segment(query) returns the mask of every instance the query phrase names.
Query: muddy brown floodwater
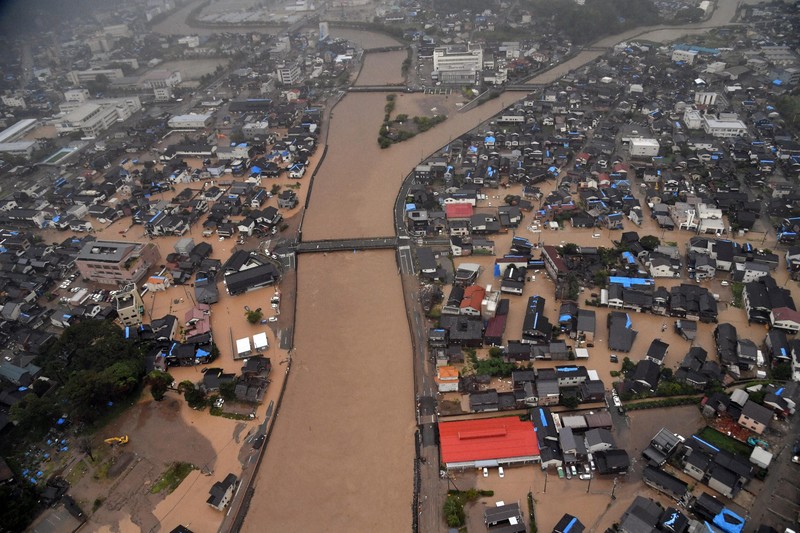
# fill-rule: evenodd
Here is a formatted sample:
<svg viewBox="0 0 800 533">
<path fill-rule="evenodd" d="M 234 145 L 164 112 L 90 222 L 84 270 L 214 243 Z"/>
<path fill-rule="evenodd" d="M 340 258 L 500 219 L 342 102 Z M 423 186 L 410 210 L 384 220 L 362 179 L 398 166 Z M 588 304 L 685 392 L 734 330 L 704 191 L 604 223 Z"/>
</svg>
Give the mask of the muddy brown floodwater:
<svg viewBox="0 0 800 533">
<path fill-rule="evenodd" d="M 243 527 L 245 531 L 405 531 L 411 526 L 411 513 L 414 418 L 412 354 L 401 286 L 393 251 L 302 255 L 298 260 L 298 302 L 293 366 L 283 404 L 255 486 L 256 491 Z M 350 93 L 337 105 L 330 126 L 327 157 L 320 167 L 303 227 L 303 240 L 395 235 L 392 207 L 403 178 L 424 157 L 514 102 L 521 94 L 507 94 L 465 113 L 450 111 L 446 122 L 408 141 L 380 151 L 376 141 L 386 102 L 384 93 Z M 598 482 L 585 497 L 573 481 L 573 492 L 560 480 L 554 480 L 545 498 L 542 472 L 526 468 L 507 473 L 508 480 L 519 479 L 517 490 L 506 492 L 508 501 L 523 500 L 527 490 L 533 490 L 538 500 L 564 503 L 540 507 L 542 526 L 549 530 L 569 503 L 601 511 L 609 497 L 608 483 Z M 398 80 L 404 52 L 367 55 L 358 84 L 389 83 Z M 598 43 L 607 46 L 626 39 L 671 40 L 688 32 L 684 29 L 654 27 L 627 32 Z M 398 93 L 398 109 L 452 108 L 459 95 L 442 96 L 437 100 L 425 95 Z M 600 52 L 585 52 L 530 81 L 546 84 L 600 56 Z M 333 29 L 334 36 L 347 37 L 367 49 L 397 44 L 392 38 L 367 32 Z M 216 30 L 188 28 L 184 22 L 192 3 L 155 27 L 162 33 L 208 33 Z M 712 19 L 689 29 L 698 32 L 729 22 L 735 11 L 736 1 L 722 0 Z M 636 316 L 642 337 L 637 350 L 660 330 L 660 318 Z M 599 347 L 591 363 L 606 377 L 610 371 L 606 350 Z M 542 279 L 528 290 L 548 294 L 553 287 Z M 557 243 L 567 235 L 555 231 L 546 242 Z M 522 319 L 520 314 L 511 317 L 510 331 Z M 685 348 L 676 346 L 673 365 Z M 222 31 L 250 31 L 254 28 L 226 28 Z M 484 275 L 481 282 L 491 282 L 491 275 Z M 578 238 L 592 242 L 587 234 Z"/>
<path fill-rule="evenodd" d="M 411 524 L 414 416 L 411 349 L 401 289 L 393 252 L 306 254 L 299 259 L 296 343 L 289 381 L 273 435 L 256 480 L 256 491 L 243 528 L 247 532 L 282 531 L 408 531 Z"/>
</svg>

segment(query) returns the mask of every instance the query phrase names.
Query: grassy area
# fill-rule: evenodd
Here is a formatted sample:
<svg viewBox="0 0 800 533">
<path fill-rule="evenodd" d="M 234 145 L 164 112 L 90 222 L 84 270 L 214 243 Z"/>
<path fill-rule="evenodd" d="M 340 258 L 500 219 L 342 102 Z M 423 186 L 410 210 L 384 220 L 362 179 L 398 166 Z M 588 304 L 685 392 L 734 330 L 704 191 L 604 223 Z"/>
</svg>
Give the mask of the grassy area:
<svg viewBox="0 0 800 533">
<path fill-rule="evenodd" d="M 157 494 L 166 491 L 166 495 L 174 491 L 191 471 L 195 469 L 194 465 L 187 463 L 177 462 L 171 464 L 156 482 L 152 486 L 150 490 L 151 494 Z"/>
<path fill-rule="evenodd" d="M 732 301 L 732 305 L 737 308 L 743 308 L 743 294 L 744 284 L 737 282 L 731 284 L 732 295 L 733 297 Z"/>
<path fill-rule="evenodd" d="M 752 450 L 749 446 L 726 435 L 713 428 L 707 426 L 697 434 L 700 438 L 713 445 L 721 449 L 734 454 L 744 455 L 745 457 L 749 456 Z"/>
<path fill-rule="evenodd" d="M 88 466 L 85 460 L 83 459 L 76 463 L 67 475 L 65 479 L 73 487 L 88 471 Z"/>
</svg>

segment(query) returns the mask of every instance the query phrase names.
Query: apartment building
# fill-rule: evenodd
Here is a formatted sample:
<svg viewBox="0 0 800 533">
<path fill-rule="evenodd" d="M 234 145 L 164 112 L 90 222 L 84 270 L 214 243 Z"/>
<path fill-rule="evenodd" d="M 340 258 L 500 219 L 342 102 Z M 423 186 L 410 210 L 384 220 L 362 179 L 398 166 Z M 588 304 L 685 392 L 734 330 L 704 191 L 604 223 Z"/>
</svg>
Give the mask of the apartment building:
<svg viewBox="0 0 800 533">
<path fill-rule="evenodd" d="M 155 244 L 151 243 L 121 242 L 113 241 L 93 241 L 85 244 L 76 258 L 76 263 L 82 278 L 105 284 L 123 284 L 136 283 L 146 275 L 149 268 L 158 262 L 160 258 L 160 254 Z"/>
</svg>

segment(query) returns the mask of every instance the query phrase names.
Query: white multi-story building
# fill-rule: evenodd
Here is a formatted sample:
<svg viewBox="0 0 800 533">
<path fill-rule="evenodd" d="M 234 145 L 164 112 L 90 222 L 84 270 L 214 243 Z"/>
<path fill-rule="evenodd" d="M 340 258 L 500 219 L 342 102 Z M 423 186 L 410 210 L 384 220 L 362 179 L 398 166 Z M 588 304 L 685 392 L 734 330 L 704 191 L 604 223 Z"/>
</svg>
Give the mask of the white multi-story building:
<svg viewBox="0 0 800 533">
<path fill-rule="evenodd" d="M 276 74 L 279 82 L 284 85 L 292 85 L 301 80 L 301 72 L 299 64 L 296 62 L 289 62 L 277 67 Z"/>
<path fill-rule="evenodd" d="M 629 149 L 630 157 L 657 157 L 660 147 L 658 140 L 650 138 L 635 138 L 630 140 Z"/>
<path fill-rule="evenodd" d="M 155 70 L 144 76 L 140 81 L 144 87 L 153 89 L 158 88 L 169 88 L 174 87 L 181 83 L 182 79 L 179 71 Z"/>
<path fill-rule="evenodd" d="M 0 143 L 0 155 L 19 157 L 29 160 L 38 145 L 38 141 L 16 141 L 14 142 L 10 142 Z"/>
<path fill-rule="evenodd" d="M 695 104 L 707 106 L 709 105 L 713 105 L 716 103 L 718 95 L 716 92 L 696 92 L 694 99 Z"/>
<path fill-rule="evenodd" d="M 27 105 L 24 98 L 20 95 L 2 95 L 2 103 L 6 106 L 16 108 L 26 109 Z"/>
<path fill-rule="evenodd" d="M 120 69 L 92 69 L 80 71 L 76 70 L 71 71 L 67 74 L 67 78 L 73 85 L 81 85 L 87 82 L 96 81 L 98 77 L 103 76 L 109 80 L 119 79 L 124 77 L 123 71 Z"/>
<path fill-rule="evenodd" d="M 744 122 L 738 119 L 737 114 L 721 114 L 717 116 L 709 115 L 703 116 L 703 128 L 706 133 L 718 138 L 727 138 L 745 135 L 747 132 L 747 128 Z"/>
<path fill-rule="evenodd" d="M 64 92 L 64 97 L 67 102 L 76 103 L 83 103 L 90 99 L 90 92 L 86 89 L 79 88 L 77 89 L 70 89 Z"/>
<path fill-rule="evenodd" d="M 61 135 L 78 131 L 82 132 L 86 137 L 95 137 L 101 132 L 107 129 L 117 121 L 118 117 L 116 109 L 110 106 L 102 106 L 92 103 L 84 103 L 57 120 L 55 124 L 56 132 Z"/>
<path fill-rule="evenodd" d="M 200 41 L 199 36 L 191 35 L 192 36 L 187 36 L 179 38 L 177 42 L 180 44 L 186 45 L 189 48 L 196 48 L 200 45 Z"/>
<path fill-rule="evenodd" d="M 212 115 L 208 114 L 189 114 L 187 115 L 180 115 L 172 117 L 168 122 L 168 126 L 173 129 L 201 129 L 210 125 L 212 121 Z"/>
<path fill-rule="evenodd" d="M 689 107 L 688 106 L 684 112 L 683 120 L 686 128 L 694 130 L 703 128 L 703 119 L 702 114 L 697 110 Z"/>
<path fill-rule="evenodd" d="M 156 101 L 162 102 L 169 101 L 172 96 L 172 89 L 169 87 L 154 87 L 153 90 L 154 96 Z"/>
<path fill-rule="evenodd" d="M 694 64 L 693 63 L 698 54 L 698 51 L 694 50 L 676 50 L 678 49 L 672 51 L 671 60 L 675 62 L 682 62 L 690 64 Z"/>
<path fill-rule="evenodd" d="M 439 81 L 446 83 L 477 82 L 483 66 L 483 48 L 478 44 L 471 44 L 466 45 L 435 47 L 433 54 L 433 73 Z"/>
<path fill-rule="evenodd" d="M 116 112 L 117 116 L 116 121 L 122 121 L 127 120 L 130 116 L 138 111 L 142 108 L 140 100 L 138 96 L 130 96 L 128 97 L 100 99 L 81 101 L 80 100 L 63 102 L 59 107 L 62 114 L 66 115 L 78 109 L 87 103 L 97 105 L 104 108 L 111 108 Z"/>
</svg>

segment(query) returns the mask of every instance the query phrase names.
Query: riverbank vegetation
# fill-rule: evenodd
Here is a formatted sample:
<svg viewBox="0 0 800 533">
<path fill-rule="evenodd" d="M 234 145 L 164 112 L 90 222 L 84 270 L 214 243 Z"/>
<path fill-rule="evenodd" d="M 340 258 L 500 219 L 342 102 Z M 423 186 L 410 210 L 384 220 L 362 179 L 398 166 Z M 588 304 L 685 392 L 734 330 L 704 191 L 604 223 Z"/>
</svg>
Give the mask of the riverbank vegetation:
<svg viewBox="0 0 800 533">
<path fill-rule="evenodd" d="M 446 115 L 435 115 L 432 117 L 417 116 L 411 117 L 405 114 L 399 114 L 392 119 L 392 114 L 395 109 L 396 94 L 389 94 L 386 98 L 385 112 L 384 121 L 379 131 L 378 142 L 379 146 L 383 149 L 387 148 L 395 143 L 402 142 L 430 129 L 447 119 Z"/>
</svg>

